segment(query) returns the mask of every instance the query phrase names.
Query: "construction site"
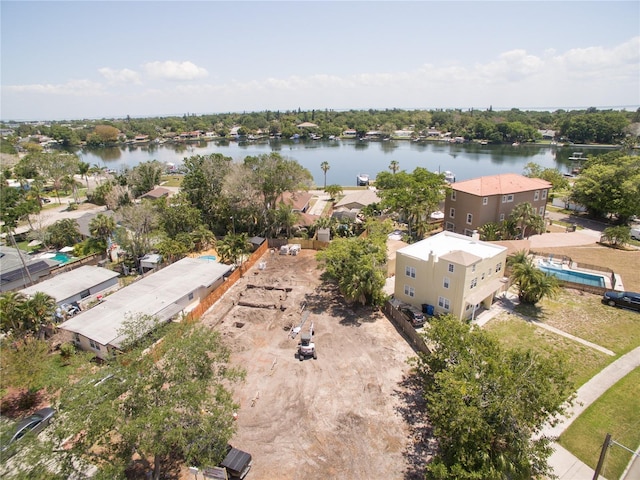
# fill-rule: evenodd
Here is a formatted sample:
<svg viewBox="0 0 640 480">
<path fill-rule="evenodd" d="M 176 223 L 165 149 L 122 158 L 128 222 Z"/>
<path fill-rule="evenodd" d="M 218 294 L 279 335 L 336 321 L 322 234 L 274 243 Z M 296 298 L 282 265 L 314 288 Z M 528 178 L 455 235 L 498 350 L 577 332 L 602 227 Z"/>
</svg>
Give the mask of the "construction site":
<svg viewBox="0 0 640 480">
<path fill-rule="evenodd" d="M 230 443 L 252 455 L 253 465 L 247 479 L 309 479 L 348 478 L 353 479 L 390 478 L 421 479 L 427 452 L 416 450 L 425 446 L 423 439 L 429 437 L 420 412 L 422 399 L 407 379 L 410 369 L 407 359 L 416 354 L 380 311 L 367 307 L 347 305 L 334 287 L 323 283 L 313 250 L 302 250 L 295 255 L 280 255 L 271 249 L 201 318 L 203 322 L 220 332 L 232 352 L 231 363 L 246 370 L 246 379 L 233 387 L 235 401 L 240 405 L 237 414 L 237 432 Z"/>
</svg>

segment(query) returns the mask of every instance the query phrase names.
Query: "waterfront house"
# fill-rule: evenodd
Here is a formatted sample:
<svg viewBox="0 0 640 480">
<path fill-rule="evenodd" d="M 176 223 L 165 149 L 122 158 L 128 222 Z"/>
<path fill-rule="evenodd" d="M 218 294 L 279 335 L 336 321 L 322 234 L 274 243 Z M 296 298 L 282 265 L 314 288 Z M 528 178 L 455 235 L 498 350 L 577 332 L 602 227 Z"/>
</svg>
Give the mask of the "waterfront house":
<svg viewBox="0 0 640 480">
<path fill-rule="evenodd" d="M 459 233 L 469 236 L 476 230 L 488 223 L 505 221 L 515 206 L 521 203 L 528 202 L 532 205 L 536 212 L 544 216 L 547 201 L 552 184 L 542 179 L 531 178 L 516 174 L 509 173 L 497 175 L 481 177 L 451 184 L 451 189 L 445 200 L 445 210 L 444 227 L 447 231 Z"/>
<path fill-rule="evenodd" d="M 506 288 L 507 280 L 504 276 L 508 248 L 496 244 L 480 241 L 477 235 L 470 237 L 445 231 L 397 250 L 395 262 L 395 280 L 394 295 L 396 299 L 421 309 L 429 314 L 451 314 L 461 319 L 473 318 L 480 308 L 490 308 L 495 296 Z"/>
</svg>

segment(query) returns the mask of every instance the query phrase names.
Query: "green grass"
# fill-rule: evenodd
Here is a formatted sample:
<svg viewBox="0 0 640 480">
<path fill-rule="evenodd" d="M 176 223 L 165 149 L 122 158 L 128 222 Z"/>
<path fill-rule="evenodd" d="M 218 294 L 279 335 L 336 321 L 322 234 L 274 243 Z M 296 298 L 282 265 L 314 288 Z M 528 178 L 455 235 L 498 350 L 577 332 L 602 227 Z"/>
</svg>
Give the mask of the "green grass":
<svg viewBox="0 0 640 480">
<path fill-rule="evenodd" d="M 577 388 L 583 384 L 614 360 L 614 358 L 574 341 L 551 332 L 527 322 L 516 316 L 503 313 L 491 320 L 484 328 L 498 338 L 503 345 L 508 348 L 530 349 L 544 356 L 558 355 L 564 359 L 571 370 L 570 379 Z"/>
<path fill-rule="evenodd" d="M 183 180 L 184 175 L 163 175 L 161 179 L 161 182 L 162 186 L 169 187 L 180 187 Z"/>
<path fill-rule="evenodd" d="M 637 368 L 611 388 L 587 409 L 560 437 L 559 443 L 592 468 L 596 467 L 603 442 L 607 433 L 611 434 L 613 440 L 633 450 L 637 449 L 640 444 L 640 417 L 637 413 L 640 409 L 640 368 Z M 619 479 L 631 457 L 630 453 L 621 447 L 614 444 L 609 448 L 602 475 L 609 479 Z"/>
<path fill-rule="evenodd" d="M 560 295 L 555 299 L 543 299 L 536 307 L 526 306 L 517 306 L 516 311 L 588 341 L 609 349 L 618 355 L 622 355 L 639 346 L 640 346 L 640 313 L 616 308 L 601 303 L 601 296 L 562 288 Z"/>
</svg>

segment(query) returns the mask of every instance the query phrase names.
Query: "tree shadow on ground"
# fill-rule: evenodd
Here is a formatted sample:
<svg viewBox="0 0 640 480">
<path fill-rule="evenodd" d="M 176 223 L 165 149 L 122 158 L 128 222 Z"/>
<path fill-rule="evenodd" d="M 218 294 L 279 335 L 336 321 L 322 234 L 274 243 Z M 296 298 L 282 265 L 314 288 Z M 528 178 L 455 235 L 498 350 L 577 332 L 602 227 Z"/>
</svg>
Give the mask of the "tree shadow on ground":
<svg viewBox="0 0 640 480">
<path fill-rule="evenodd" d="M 357 303 L 347 303 L 335 284 L 325 281 L 310 294 L 306 295 L 307 306 L 312 313 L 319 314 L 326 313 L 335 318 L 339 318 L 339 324 L 343 326 L 359 326 L 363 323 L 367 323 L 374 322 L 380 318 L 380 311 L 378 307 L 370 306 L 363 306 Z"/>
<path fill-rule="evenodd" d="M 19 390 L 11 390 L 13 391 L 8 392 L 2 399 L 0 403 L 0 410 L 3 416 L 13 419 L 15 419 L 26 416 L 45 405 L 47 399 L 43 391 L 30 391 L 25 389 Z"/>
<path fill-rule="evenodd" d="M 435 452 L 437 447 L 426 411 L 426 403 L 419 377 L 415 374 L 410 374 L 403 379 L 393 393 L 400 401 L 396 409 L 402 416 L 409 428 L 407 447 L 403 454 L 406 459 L 408 467 L 403 476 L 403 480 L 424 480 L 424 468 Z"/>
</svg>

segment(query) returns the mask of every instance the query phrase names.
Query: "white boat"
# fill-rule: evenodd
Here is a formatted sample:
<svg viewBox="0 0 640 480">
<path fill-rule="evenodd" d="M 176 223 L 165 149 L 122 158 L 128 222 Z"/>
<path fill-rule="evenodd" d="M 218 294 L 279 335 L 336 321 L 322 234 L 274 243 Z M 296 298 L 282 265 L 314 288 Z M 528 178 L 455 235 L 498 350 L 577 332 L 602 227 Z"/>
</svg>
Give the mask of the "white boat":
<svg viewBox="0 0 640 480">
<path fill-rule="evenodd" d="M 369 184 L 369 175 L 360 173 L 357 177 L 357 186 L 368 186 Z"/>
<path fill-rule="evenodd" d="M 444 171 L 443 173 L 445 177 L 445 181 L 448 183 L 454 183 L 456 180 L 455 174 L 453 172 L 446 170 L 448 171 Z"/>
</svg>

